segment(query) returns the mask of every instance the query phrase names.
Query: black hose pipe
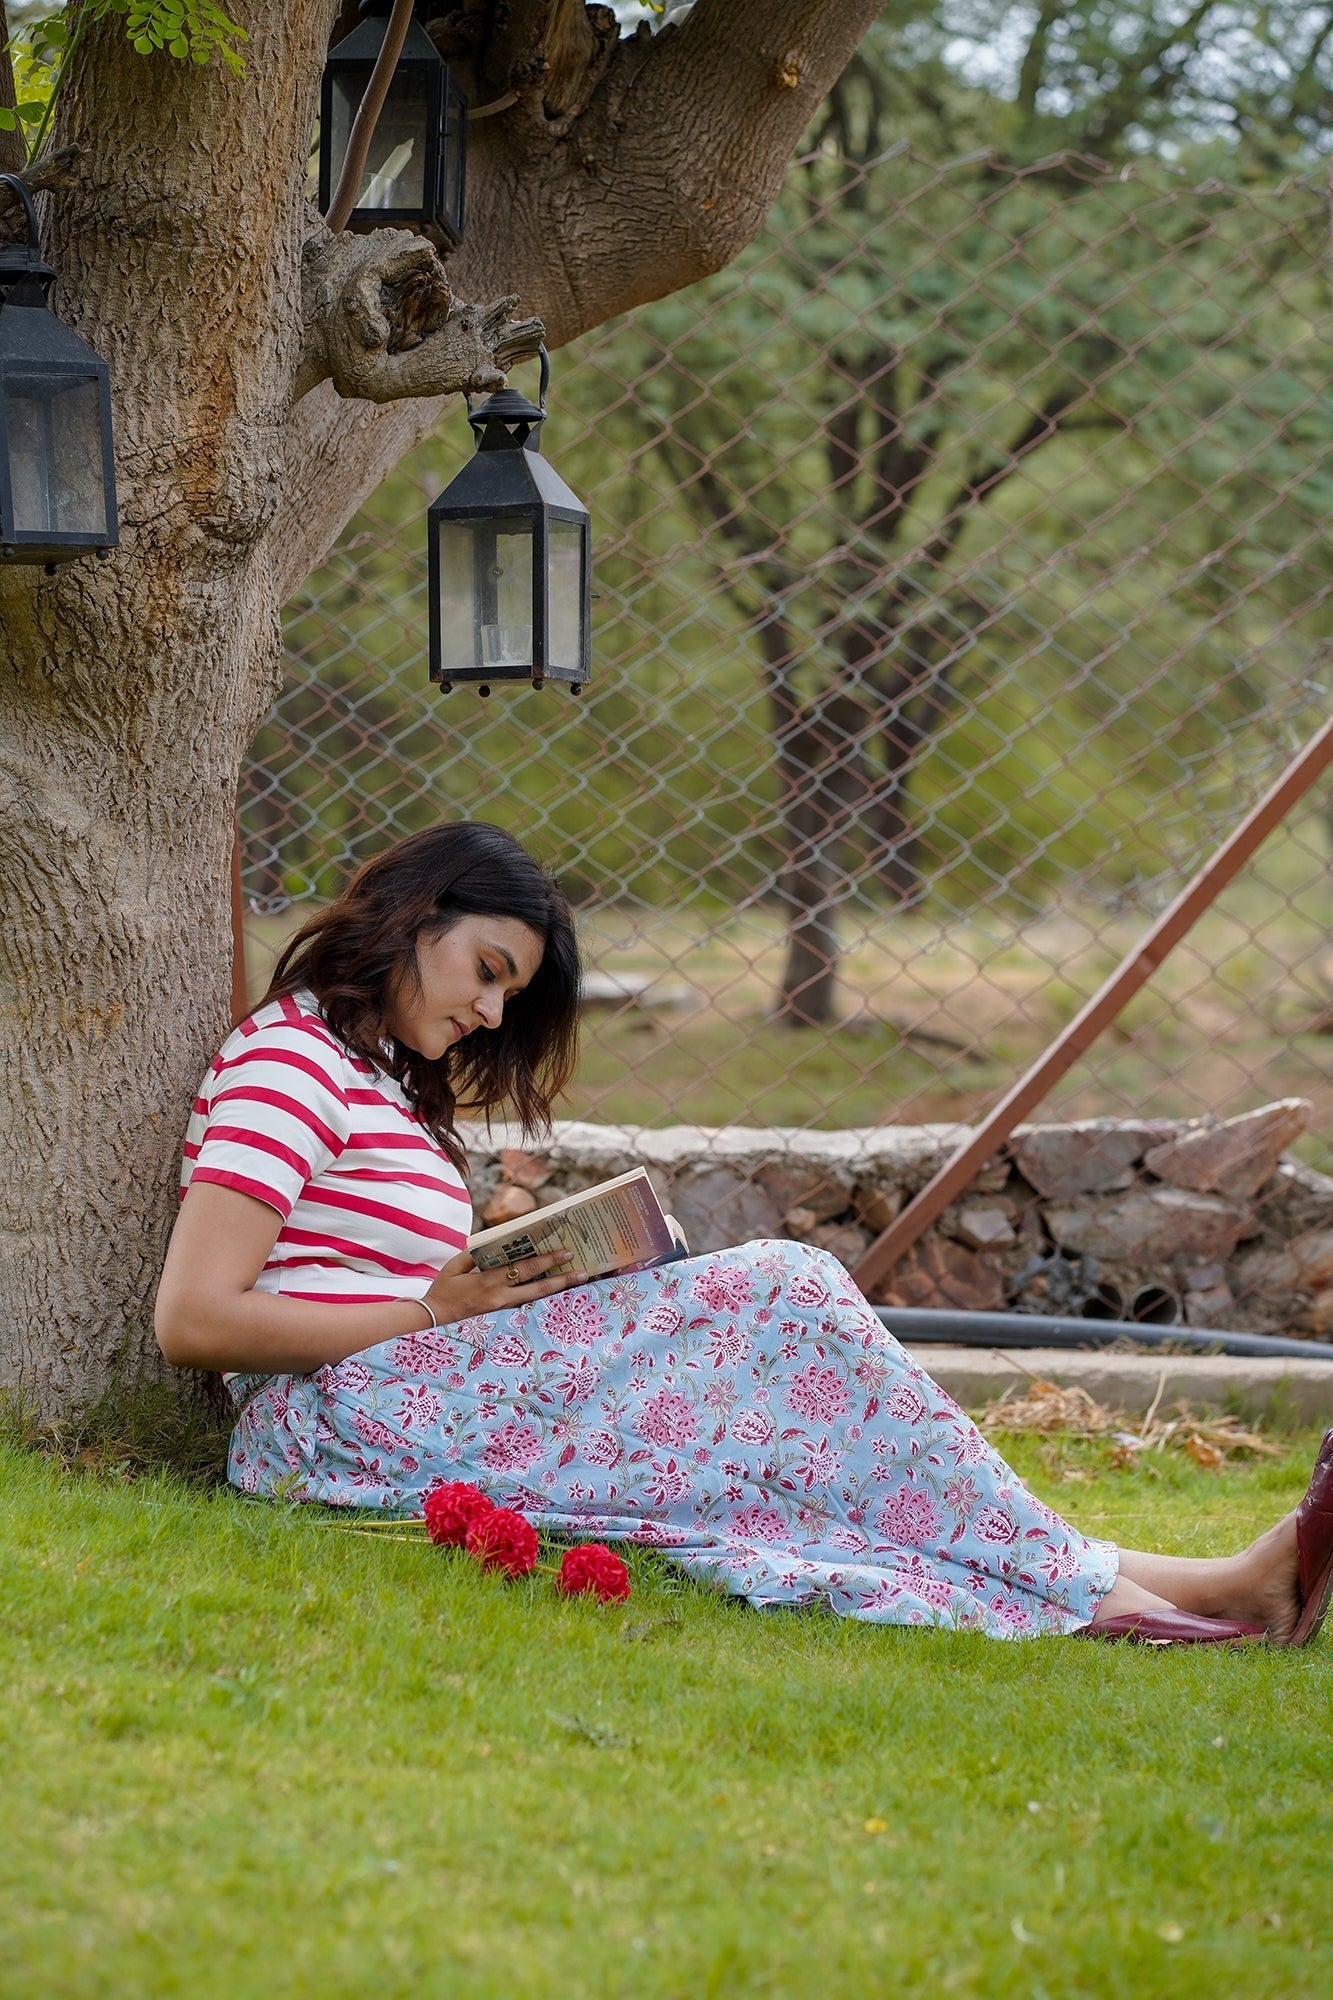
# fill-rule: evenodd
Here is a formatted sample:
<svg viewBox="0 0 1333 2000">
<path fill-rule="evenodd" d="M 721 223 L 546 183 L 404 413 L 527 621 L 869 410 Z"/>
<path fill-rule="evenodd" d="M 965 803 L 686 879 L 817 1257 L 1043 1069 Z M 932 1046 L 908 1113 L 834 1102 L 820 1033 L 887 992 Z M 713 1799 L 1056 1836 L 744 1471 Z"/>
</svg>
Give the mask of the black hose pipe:
<svg viewBox="0 0 1333 2000">
<path fill-rule="evenodd" d="M 915 1341 L 976 1347 L 1103 1349 L 1129 1339 L 1145 1348 L 1182 1347 L 1224 1355 L 1293 1358 L 1333 1362 L 1333 1344 L 1184 1326 L 990 1312 L 957 1312 L 914 1308 L 878 1307 L 874 1310 L 887 1329 L 907 1345 Z"/>
</svg>

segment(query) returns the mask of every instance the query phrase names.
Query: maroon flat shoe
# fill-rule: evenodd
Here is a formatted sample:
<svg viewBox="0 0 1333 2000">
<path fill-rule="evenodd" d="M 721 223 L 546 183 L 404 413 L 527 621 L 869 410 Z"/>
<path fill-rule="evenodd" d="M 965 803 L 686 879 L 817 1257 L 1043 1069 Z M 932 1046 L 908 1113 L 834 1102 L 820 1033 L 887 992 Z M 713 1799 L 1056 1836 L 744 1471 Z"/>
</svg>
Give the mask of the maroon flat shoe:
<svg viewBox="0 0 1333 2000">
<path fill-rule="evenodd" d="M 1244 1644 L 1263 1639 L 1267 1633 L 1263 1625 L 1213 1618 L 1174 1609 L 1157 1612 L 1151 1610 L 1114 1616 L 1098 1624 L 1081 1627 L 1074 1636 L 1104 1641 L 1123 1641 L 1156 1646 L 1191 1644 Z"/>
<path fill-rule="evenodd" d="M 1296 1511 L 1299 1592 L 1301 1609 L 1298 1621 L 1287 1643 L 1293 1647 L 1310 1644 L 1322 1626 L 1333 1595 L 1333 1428 L 1325 1433 L 1306 1492 Z"/>
</svg>

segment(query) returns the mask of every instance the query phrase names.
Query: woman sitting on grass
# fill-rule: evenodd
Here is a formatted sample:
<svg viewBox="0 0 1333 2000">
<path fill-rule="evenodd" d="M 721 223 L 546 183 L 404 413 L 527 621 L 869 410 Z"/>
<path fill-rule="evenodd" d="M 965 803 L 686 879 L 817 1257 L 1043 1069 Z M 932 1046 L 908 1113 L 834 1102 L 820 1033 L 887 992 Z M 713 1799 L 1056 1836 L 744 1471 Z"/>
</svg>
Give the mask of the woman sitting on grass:
<svg viewBox="0 0 1333 2000">
<path fill-rule="evenodd" d="M 1220 1640 L 1262 1635 L 1284 1645 L 1313 1637 L 1333 1589 L 1333 1431 L 1303 1506 L 1233 1558 L 1198 1560 L 1132 1552 L 1083 1536 L 1034 1498 L 963 1413 L 898 1346 L 831 1255 L 797 1243 L 771 1240 L 592 1283 L 551 1254 L 487 1274 L 465 1252 L 471 1217 L 455 1108 L 510 1109 L 537 1131 L 574 1066 L 579 970 L 573 923 L 562 893 L 511 836 L 489 825 L 460 823 L 417 833 L 374 859 L 284 950 L 263 1005 L 227 1039 L 196 1099 L 185 1146 L 183 1197 L 157 1301 L 157 1337 L 170 1362 L 226 1372 L 238 1407 L 228 1474 L 246 1492 L 415 1514 L 435 1481 L 467 1479 L 557 1534 L 643 1542 L 760 1606 L 817 1601 L 866 1621 L 977 1628 L 996 1638 L 1059 1633 Z"/>
</svg>

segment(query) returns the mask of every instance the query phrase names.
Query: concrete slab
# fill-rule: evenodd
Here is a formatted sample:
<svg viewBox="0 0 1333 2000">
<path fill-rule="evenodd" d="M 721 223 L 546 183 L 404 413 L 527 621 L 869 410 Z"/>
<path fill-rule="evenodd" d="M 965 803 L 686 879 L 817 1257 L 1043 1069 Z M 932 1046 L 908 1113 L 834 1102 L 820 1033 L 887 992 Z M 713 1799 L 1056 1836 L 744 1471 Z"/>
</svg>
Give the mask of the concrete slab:
<svg viewBox="0 0 1333 2000">
<path fill-rule="evenodd" d="M 1106 1407 L 1134 1414 L 1146 1413 L 1161 1386 L 1161 1411 L 1183 1400 L 1198 1412 L 1217 1411 L 1266 1420 L 1275 1427 L 1333 1423 L 1333 1363 L 1281 1358 L 1214 1356 L 1160 1356 L 1032 1348 L 1013 1351 L 917 1343 L 910 1349 L 914 1358 L 956 1401 L 975 1411 L 996 1400 L 1006 1389 L 1035 1377 L 1084 1389 Z"/>
</svg>

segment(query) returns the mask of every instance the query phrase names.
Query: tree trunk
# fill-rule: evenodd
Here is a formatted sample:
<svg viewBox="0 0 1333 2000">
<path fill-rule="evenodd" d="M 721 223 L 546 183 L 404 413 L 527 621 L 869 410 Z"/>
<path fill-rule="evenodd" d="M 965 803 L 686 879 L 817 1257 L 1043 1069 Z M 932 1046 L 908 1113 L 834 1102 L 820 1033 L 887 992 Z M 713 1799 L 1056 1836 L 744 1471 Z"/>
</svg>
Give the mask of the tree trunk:
<svg viewBox="0 0 1333 2000">
<path fill-rule="evenodd" d="M 920 862 L 920 837 L 910 815 L 911 803 L 907 778 L 895 776 L 882 787 L 869 821 L 874 850 L 872 866 L 880 884 L 895 909 L 914 910 L 924 899 L 925 891 Z"/>
<path fill-rule="evenodd" d="M 782 732 L 778 745 L 784 804 L 783 821 L 786 861 L 780 886 L 788 912 L 788 944 L 777 1003 L 777 1017 L 794 1025 L 827 1025 L 836 1019 L 836 982 L 838 959 L 837 912 L 846 888 L 848 848 L 874 793 L 862 746 L 872 725 L 864 703 L 843 690 L 828 693 Z"/>
<path fill-rule="evenodd" d="M 783 879 L 783 896 L 788 912 L 787 944 L 778 998 L 777 1019 L 791 1026 L 827 1026 L 837 1019 L 837 974 L 839 955 L 837 910 L 841 897 L 838 862 L 825 853 L 810 852 L 804 865 L 787 870 Z M 799 829 L 789 826 L 789 837 L 801 840 Z"/>
<path fill-rule="evenodd" d="M 26 145 L 21 126 L 17 125 L 14 130 L 0 130 L 0 173 L 14 174 L 21 171 L 25 163 Z M 17 97 L 12 64 L 8 61 L 0 61 L 0 107 L 11 112 L 16 111 Z M 0 0 L 0 37 L 7 48 L 11 30 L 3 0 Z"/>
<path fill-rule="evenodd" d="M 71 186 L 43 199 L 45 251 L 60 275 L 51 304 L 111 365 L 122 547 L 106 564 L 83 558 L 57 571 L 0 565 L 0 1378 L 52 1415 L 98 1390 L 119 1361 L 131 1372 L 153 1359 L 151 1304 L 174 1204 L 180 1145 L 193 1090 L 229 1025 L 229 875 L 239 763 L 280 682 L 280 607 L 368 491 L 437 418 L 443 388 L 475 384 L 504 337 L 475 318 L 428 330 L 462 354 L 431 382 L 417 352 L 348 353 L 346 317 L 311 323 L 309 242 L 336 294 L 339 257 L 361 258 L 366 239 L 321 239 L 303 195 L 314 103 L 338 0 L 237 0 L 247 33 L 244 76 L 133 52 L 117 14 L 86 29 L 61 94 L 54 143 L 78 148 Z M 523 288 L 559 303 L 562 338 L 725 260 L 757 227 L 804 121 L 878 10 L 878 0 L 769 0 L 759 27 L 716 0 L 701 0 L 694 17 L 650 48 L 612 49 L 585 120 L 565 113 L 548 134 L 537 109 L 506 138 L 495 121 L 478 151 L 468 258 L 508 287 L 506 229 L 511 221 Z M 695 148 L 695 183 L 609 171 L 634 137 L 645 159 Z M 471 11 L 501 21 L 570 11 L 526 3 Z M 355 396 L 403 395 L 404 403 L 342 401 L 321 372 Z M 367 385 L 349 390 L 338 376 L 364 361 Z M 643 239 L 625 254 L 631 214 Z"/>
<path fill-rule="evenodd" d="M 867 868 L 897 908 L 912 909 L 923 900 L 919 837 L 912 821 L 909 788 L 919 750 L 943 728 L 958 698 L 950 675 L 973 624 L 984 615 L 984 607 L 961 600 L 951 603 L 944 621 L 931 614 L 894 639 L 894 652 L 878 660 L 858 632 L 846 636 L 847 672 L 875 692 L 859 698 L 841 688 L 821 698 L 809 715 L 775 724 L 784 804 L 784 839 L 788 861 L 782 885 L 790 914 L 788 948 L 778 999 L 778 1017 L 805 1024 L 828 1024 L 836 1019 L 837 911 L 846 891 L 849 851 L 856 836 L 865 836 Z M 866 752 L 872 737 L 879 737 L 881 764 L 873 770 Z"/>
<path fill-rule="evenodd" d="M 120 1358 L 135 1368 L 151 1350 L 151 1294 L 174 1210 L 178 1152 L 193 1090 L 229 1022 L 229 854 L 240 757 L 279 683 L 279 605 L 261 543 L 281 490 L 281 413 L 301 336 L 299 204 L 255 230 L 276 188 L 295 189 L 322 54 L 325 6 L 296 0 L 283 21 L 256 22 L 244 84 L 227 86 L 178 62 L 144 63 L 114 18 L 89 31 L 64 104 L 62 133 L 82 148 L 77 186 L 47 208 L 45 249 L 60 275 L 51 303 L 111 364 L 123 546 L 113 559 L 0 572 L 6 658 L 0 677 L 0 1112 L 6 1216 L 0 1251 L 3 1375 L 51 1411 L 96 1390 Z"/>
<path fill-rule="evenodd" d="M 40 618 L 56 642 L 84 625 L 84 656 L 114 687 L 158 685 L 158 698 L 138 703 L 118 741 L 113 715 L 55 718 L 35 678 L 0 709 L 5 799 L 0 854 L 5 906 L 0 942 L 0 1104 L 6 1220 L 0 1244 L 0 1314 L 6 1331 L 4 1375 L 55 1408 L 96 1390 L 119 1359 L 135 1367 L 149 1350 L 151 1297 L 175 1206 L 175 1181 L 185 1117 L 203 1068 L 228 1026 L 230 935 L 225 917 L 237 766 L 249 733 L 276 678 L 275 606 L 247 575 L 203 577 L 189 579 L 190 617 L 182 617 L 180 579 L 162 576 L 136 603 L 164 628 L 158 647 L 118 631 L 78 586 L 59 604 L 60 580 L 40 586 Z M 224 689 L 249 691 L 219 717 L 214 703 Z"/>
</svg>

